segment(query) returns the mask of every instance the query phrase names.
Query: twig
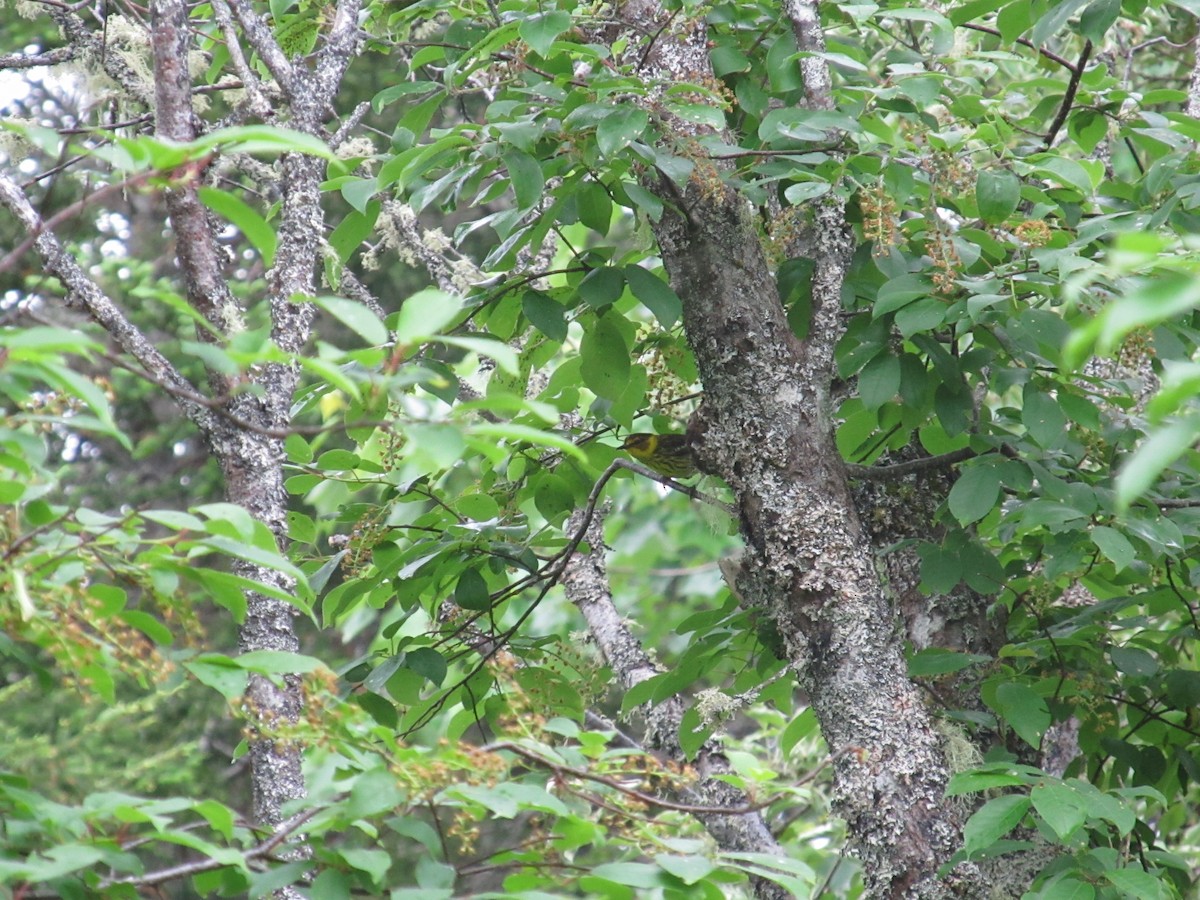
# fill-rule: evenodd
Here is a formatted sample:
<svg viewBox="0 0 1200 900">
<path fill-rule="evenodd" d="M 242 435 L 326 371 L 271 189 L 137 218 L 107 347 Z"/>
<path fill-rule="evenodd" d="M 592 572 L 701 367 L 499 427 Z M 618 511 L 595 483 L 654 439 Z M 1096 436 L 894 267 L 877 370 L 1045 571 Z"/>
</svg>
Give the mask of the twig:
<svg viewBox="0 0 1200 900">
<path fill-rule="evenodd" d="M 846 463 L 845 469 L 848 476 L 873 480 L 893 480 L 918 472 L 941 468 L 947 468 L 957 463 L 978 456 L 977 452 L 968 447 L 935 456 L 883 466 L 869 466 Z"/>
<path fill-rule="evenodd" d="M 225 0 L 213 0 L 212 6 L 214 18 L 225 39 L 225 44 L 232 64 L 245 87 L 250 111 L 264 121 L 270 121 L 273 116 L 272 107 L 263 94 L 260 79 L 247 63 L 238 40 L 230 9 Z"/>
<path fill-rule="evenodd" d="M 33 55 L 17 54 L 6 54 L 0 57 L 0 69 L 21 69 L 46 66 L 53 66 L 71 60 L 75 57 L 75 51 L 73 47 L 59 47 L 45 53 Z"/>
<path fill-rule="evenodd" d="M 1038 46 L 1028 39 L 1019 37 L 1015 39 L 1015 43 L 1028 47 L 1037 51 L 1043 56 L 1073 72 L 1075 68 L 1075 64 L 1050 50 Z M 962 27 L 996 36 L 1002 37 L 1001 31 L 992 27 L 974 23 L 963 23 Z"/>
<path fill-rule="evenodd" d="M 138 187 L 155 177 L 161 177 L 163 173 L 155 170 L 137 174 L 118 182 L 106 185 L 86 195 L 79 200 L 64 208 L 48 219 L 39 218 L 33 224 L 25 222 L 28 236 L 0 261 L 0 275 L 12 268 L 17 262 L 36 242 L 43 233 L 51 231 L 58 225 L 80 212 L 88 205 L 104 199 L 113 194 L 122 193 L 129 189 Z"/>
<path fill-rule="evenodd" d="M 1054 140 L 1065 121 L 1070 111 L 1076 95 L 1084 69 L 1092 51 L 1093 45 L 1091 41 L 1087 39 L 1077 63 L 1071 70 L 1071 74 L 1061 106 L 1044 140 L 1044 148 L 1048 150 L 1053 144 Z"/>
<path fill-rule="evenodd" d="M 181 392 L 198 393 L 195 388 L 145 335 L 125 317 L 122 311 L 83 271 L 74 258 L 69 255 L 33 208 L 26 196 L 7 174 L 0 170 L 0 204 L 8 208 L 24 228 L 34 235 L 34 246 L 43 260 L 46 270 L 60 280 L 68 292 L 67 303 L 86 310 L 109 334 L 123 350 L 137 360 L 147 372 Z M 215 426 L 213 414 L 205 405 L 184 401 L 181 405 L 190 419 L 206 434 Z"/>
<path fill-rule="evenodd" d="M 569 776 L 603 785 L 649 806 L 656 806 L 662 809 L 700 815 L 744 815 L 758 811 L 771 805 L 777 798 L 738 807 L 718 807 L 678 803 L 650 795 L 626 786 L 613 778 L 562 764 L 547 759 L 519 745 L 508 742 L 498 742 L 482 747 L 485 751 L 494 752 L 505 750 L 544 766 L 560 777 Z"/>
<path fill-rule="evenodd" d="M 737 512 L 733 506 L 722 501 L 691 486 L 682 484 L 669 477 L 660 474 L 639 463 L 629 460 L 619 459 L 614 461 L 613 465 L 628 469 L 638 474 L 651 479 L 671 489 L 684 494 L 690 498 L 721 509 L 732 516 L 736 516 Z"/>
<path fill-rule="evenodd" d="M 228 867 L 229 863 L 210 858 L 193 861 L 142 875 L 103 881 L 98 886 L 103 889 L 111 886 L 124 885 L 151 886 L 190 876 L 215 869 Z M 278 826 L 270 837 L 244 853 L 242 858 L 247 861 L 268 856 L 285 840 L 322 810 L 316 807 L 293 816 Z"/>
</svg>

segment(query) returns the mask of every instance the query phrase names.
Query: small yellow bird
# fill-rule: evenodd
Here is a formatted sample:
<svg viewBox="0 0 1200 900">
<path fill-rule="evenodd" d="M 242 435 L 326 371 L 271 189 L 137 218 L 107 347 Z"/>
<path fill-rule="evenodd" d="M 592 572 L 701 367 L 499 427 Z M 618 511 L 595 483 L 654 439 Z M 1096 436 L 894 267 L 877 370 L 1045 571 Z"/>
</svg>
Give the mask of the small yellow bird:
<svg viewBox="0 0 1200 900">
<path fill-rule="evenodd" d="M 697 470 L 692 452 L 685 435 L 677 434 L 632 433 L 626 437 L 622 446 L 634 458 L 659 474 L 672 478 L 685 478 L 695 474 Z"/>
</svg>

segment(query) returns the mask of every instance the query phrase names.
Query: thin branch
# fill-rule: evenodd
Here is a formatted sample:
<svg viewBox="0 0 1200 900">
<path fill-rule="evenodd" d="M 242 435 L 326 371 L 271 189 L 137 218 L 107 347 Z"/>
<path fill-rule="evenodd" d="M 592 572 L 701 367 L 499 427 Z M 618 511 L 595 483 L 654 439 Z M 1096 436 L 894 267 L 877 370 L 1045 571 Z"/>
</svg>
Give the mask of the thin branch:
<svg viewBox="0 0 1200 900">
<path fill-rule="evenodd" d="M 45 225 L 16 183 L 5 172 L 0 172 L 0 204 L 9 209 L 25 229 L 36 237 L 32 241 L 48 272 L 58 278 L 67 288 L 67 305 L 84 310 L 109 333 L 120 347 L 139 362 L 147 372 L 181 392 L 200 393 L 149 340 L 146 336 L 129 321 L 117 306 L 83 271 L 75 260 L 63 248 L 56 237 Z M 184 400 L 180 403 L 186 415 L 207 434 L 214 425 L 214 415 L 205 405 Z"/>
<path fill-rule="evenodd" d="M 101 889 L 117 885 L 152 886 L 192 876 L 204 872 L 230 866 L 228 862 L 211 858 L 203 858 L 142 875 L 103 881 L 99 886 Z M 321 808 L 314 808 L 293 816 L 278 826 L 269 838 L 244 853 L 242 858 L 247 861 L 270 856 L 274 850 L 319 812 Z"/>
<path fill-rule="evenodd" d="M 50 15 L 59 27 L 67 41 L 74 47 L 78 55 L 100 60 L 105 73 L 120 85 L 128 95 L 147 108 L 154 108 L 153 92 L 121 56 L 115 53 L 107 53 L 102 38 L 88 28 L 84 21 L 67 7 L 56 4 Z"/>
<path fill-rule="evenodd" d="M 1092 42 L 1087 40 L 1076 65 L 1072 68 L 1070 77 L 1062 103 L 1058 112 L 1044 140 L 1044 149 L 1050 149 L 1059 131 L 1065 122 L 1077 93 L 1082 75 L 1093 48 Z"/>
<path fill-rule="evenodd" d="M 340 126 L 328 142 L 331 149 L 336 149 L 347 140 L 350 134 L 360 123 L 370 109 L 370 102 L 364 101 L 357 105 L 351 113 Z"/>
<path fill-rule="evenodd" d="M 242 321 L 242 310 L 222 274 L 223 261 L 207 211 L 198 195 L 199 177 L 180 179 L 166 191 L 165 199 L 172 229 L 175 235 L 175 247 L 189 304 L 203 315 L 213 330 L 197 328 L 200 340 L 214 342 L 216 334 L 223 335 L 231 324 Z M 191 82 L 187 61 L 190 36 L 187 9 L 182 0 L 152 0 L 151 12 L 156 98 L 156 136 L 185 144 L 197 136 L 198 129 L 191 99 Z M 228 389 L 227 378 L 210 370 L 209 381 L 216 393 L 225 393 Z M 203 169 L 196 168 L 194 177 Z"/>
<path fill-rule="evenodd" d="M 229 0 L 229 6 L 249 44 L 262 60 L 283 91 L 290 97 L 292 93 L 294 73 L 291 64 L 287 59 L 271 31 L 261 17 L 257 14 L 248 0 Z"/>
<path fill-rule="evenodd" d="M 224 42 L 232 64 L 246 90 L 247 106 L 252 114 L 266 123 L 273 118 L 273 110 L 263 93 L 261 81 L 245 59 L 232 18 L 232 14 L 226 0 L 213 0 L 212 5 L 214 18 L 224 37 Z"/>
<path fill-rule="evenodd" d="M 1037 51 L 1046 58 L 1073 72 L 1075 71 L 1075 64 L 1061 56 L 1043 47 L 1037 45 L 1028 39 L 1024 38 L 1016 38 L 1015 43 L 1028 47 Z M 961 27 L 996 36 L 1002 37 L 1001 31 L 992 27 L 974 23 L 963 23 Z"/>
<path fill-rule="evenodd" d="M 43 232 L 50 232 L 61 223 L 76 215 L 89 205 L 104 199 L 113 194 L 122 194 L 128 190 L 137 188 L 156 177 L 163 177 L 163 172 L 151 171 L 137 174 L 121 181 L 103 186 L 87 194 L 79 200 L 64 208 L 48 219 L 42 220 L 30 206 L 30 211 L 34 216 L 37 225 L 27 224 L 28 236 L 0 261 L 0 275 L 14 267 L 21 257 L 36 244 Z M 13 188 L 24 197 L 19 187 L 14 183 Z M 7 206 L 7 201 L 1 201 Z"/>
<path fill-rule="evenodd" d="M 870 480 L 895 480 L 914 473 L 936 469 L 947 468 L 957 463 L 978 456 L 977 452 L 968 447 L 936 456 L 918 459 L 885 466 L 869 466 L 847 463 L 844 468 L 850 477 L 862 478 Z"/>
<path fill-rule="evenodd" d="M 771 805 L 777 798 L 736 807 L 722 807 L 677 803 L 627 787 L 614 778 L 554 762 L 539 755 L 519 745 L 508 742 L 500 742 L 484 746 L 483 750 L 491 752 L 508 751 L 546 767 L 559 776 L 568 776 L 600 784 L 610 788 L 648 806 L 697 815 L 745 815 L 757 812 Z M 823 768 L 827 761 L 822 763 Z"/>
<path fill-rule="evenodd" d="M 32 55 L 19 54 L 8 54 L 0 56 L 0 69 L 7 70 L 54 66 L 75 59 L 76 52 L 74 47 L 59 47 L 44 53 Z"/>
</svg>

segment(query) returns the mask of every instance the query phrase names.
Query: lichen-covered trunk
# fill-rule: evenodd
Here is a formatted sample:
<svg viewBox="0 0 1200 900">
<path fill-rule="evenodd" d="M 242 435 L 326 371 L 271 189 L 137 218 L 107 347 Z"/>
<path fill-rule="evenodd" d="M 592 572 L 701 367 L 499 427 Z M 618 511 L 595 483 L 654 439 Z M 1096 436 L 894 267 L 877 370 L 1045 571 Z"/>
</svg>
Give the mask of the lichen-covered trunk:
<svg viewBox="0 0 1200 900">
<path fill-rule="evenodd" d="M 747 554 L 737 586 L 746 602 L 764 607 L 776 621 L 804 688 L 808 691 L 828 745 L 836 753 L 835 808 L 847 820 L 851 849 L 861 858 L 872 897 L 959 896 L 971 888 L 938 879 L 937 869 L 960 844 L 961 821 L 943 797 L 947 771 L 937 731 L 916 687 L 909 681 L 896 629 L 897 616 L 884 593 L 872 552 L 858 522 L 829 417 L 827 399 L 837 310 L 818 310 L 809 339 L 803 344 L 792 335 L 747 205 L 735 190 L 689 187 L 655 228 L 665 265 L 684 308 L 684 324 L 704 385 L 704 403 L 689 427 L 702 467 L 724 477 L 736 495 Z M 817 236 L 832 267 L 848 243 L 844 233 Z"/>
<path fill-rule="evenodd" d="M 249 741 L 254 820 L 273 827 L 283 821 L 283 805 L 304 795 L 300 745 L 276 734 L 297 722 L 303 708 L 299 675 L 286 675 L 280 683 L 259 675 L 251 675 L 245 700 L 247 719 L 253 731 Z M 278 440 L 242 434 L 236 452 L 218 452 L 225 478 L 227 499 L 245 509 L 271 529 L 282 552 L 284 548 L 286 507 L 282 467 L 282 448 Z M 281 600 L 251 591 L 247 596 L 247 613 L 239 631 L 239 647 L 242 652 L 265 650 L 296 652 L 300 646 L 294 629 L 295 607 Z M 234 568 L 240 576 L 290 592 L 296 588 L 289 577 L 270 568 L 239 561 Z"/>
</svg>

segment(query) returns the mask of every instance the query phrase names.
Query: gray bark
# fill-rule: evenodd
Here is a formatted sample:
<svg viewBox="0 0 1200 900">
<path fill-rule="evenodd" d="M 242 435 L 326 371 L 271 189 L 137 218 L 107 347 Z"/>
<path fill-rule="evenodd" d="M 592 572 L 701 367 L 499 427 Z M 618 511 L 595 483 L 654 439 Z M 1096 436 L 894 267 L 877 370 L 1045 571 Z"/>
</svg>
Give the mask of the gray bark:
<svg viewBox="0 0 1200 900">
<path fill-rule="evenodd" d="M 962 814 L 942 797 L 948 772 L 939 734 L 917 688 L 909 681 L 897 631 L 897 613 L 884 591 L 834 443 L 829 400 L 834 347 L 840 335 L 841 284 L 852 247 L 840 200 L 833 193 L 813 210 L 815 239 L 812 324 L 809 338 L 801 344 L 790 329 L 749 207 L 740 195 L 717 178 L 694 175 L 683 188 L 651 175 L 646 180 L 668 203 L 655 232 L 671 283 L 683 302 L 685 330 L 701 374 L 706 399 L 688 429 L 702 469 L 722 476 L 734 491 L 748 553 L 737 586 L 744 601 L 764 608 L 777 624 L 802 685 L 808 692 L 830 749 L 843 752 L 835 766 L 835 810 L 847 820 L 850 848 L 862 860 L 869 894 L 876 897 L 967 897 L 978 889 L 969 877 L 940 879 L 936 871 L 960 845 Z M 652 48 L 634 40 L 648 83 L 712 82 L 703 23 L 695 20 L 671 33 L 663 27 L 668 15 L 652 0 L 622 4 L 621 15 L 631 34 L 658 35 Z M 801 50 L 823 50 L 815 3 L 789 3 Z M 803 71 L 811 105 L 830 108 L 828 73 L 810 59 Z M 678 132 L 695 133 L 699 126 L 671 123 Z"/>
</svg>

